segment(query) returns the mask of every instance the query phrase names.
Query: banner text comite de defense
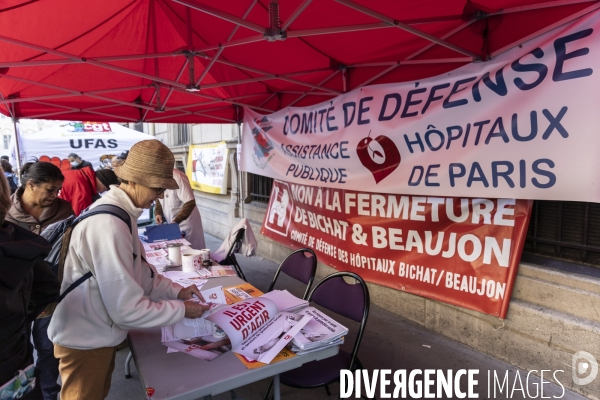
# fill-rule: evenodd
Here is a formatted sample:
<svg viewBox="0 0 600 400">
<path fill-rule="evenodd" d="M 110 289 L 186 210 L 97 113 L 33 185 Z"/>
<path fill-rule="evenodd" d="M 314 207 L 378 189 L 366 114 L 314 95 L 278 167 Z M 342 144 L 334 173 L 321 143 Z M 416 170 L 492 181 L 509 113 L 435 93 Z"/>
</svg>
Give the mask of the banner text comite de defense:
<svg viewBox="0 0 600 400">
<path fill-rule="evenodd" d="M 600 102 L 600 76 L 595 69 L 600 62 L 600 12 L 595 12 L 572 23 L 562 26 L 488 61 L 470 64 L 445 74 L 424 80 L 362 87 L 313 106 L 302 108 L 286 108 L 269 115 L 262 115 L 250 109 L 245 109 L 241 164 L 243 170 L 293 183 L 380 193 L 402 193 L 407 195 L 600 201 L 600 164 L 595 150 L 600 147 L 600 114 L 595 109 Z"/>
</svg>

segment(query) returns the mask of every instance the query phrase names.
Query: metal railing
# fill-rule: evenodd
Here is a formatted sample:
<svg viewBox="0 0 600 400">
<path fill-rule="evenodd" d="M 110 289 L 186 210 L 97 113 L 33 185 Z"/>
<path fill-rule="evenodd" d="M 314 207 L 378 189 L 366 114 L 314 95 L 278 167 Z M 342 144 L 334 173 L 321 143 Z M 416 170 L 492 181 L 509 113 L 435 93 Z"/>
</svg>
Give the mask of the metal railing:
<svg viewBox="0 0 600 400">
<path fill-rule="evenodd" d="M 273 178 L 266 177 L 249 173 L 250 187 L 250 192 L 252 197 L 252 201 L 260 202 L 265 204 L 269 202 L 272 186 Z"/>
<path fill-rule="evenodd" d="M 524 248 L 524 252 L 583 263 L 590 264 L 600 267 L 600 204 L 579 202 L 545 201 L 534 201 L 533 208 Z"/>
</svg>

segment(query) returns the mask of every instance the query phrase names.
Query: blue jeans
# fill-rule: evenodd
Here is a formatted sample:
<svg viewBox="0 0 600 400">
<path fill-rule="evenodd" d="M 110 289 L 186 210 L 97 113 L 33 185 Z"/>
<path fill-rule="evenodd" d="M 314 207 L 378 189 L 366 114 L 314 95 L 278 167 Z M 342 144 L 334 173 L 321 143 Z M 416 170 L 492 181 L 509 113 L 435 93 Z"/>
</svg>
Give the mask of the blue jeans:
<svg viewBox="0 0 600 400">
<path fill-rule="evenodd" d="M 37 352 L 36 368 L 38 373 L 37 376 L 38 383 L 42 390 L 44 400 L 57 400 L 58 393 L 60 392 L 60 386 L 57 382 L 59 375 L 59 360 L 54 357 L 54 348 L 53 343 L 49 340 L 47 332 L 51 317 L 36 319 L 33 325 L 32 332 L 34 347 Z"/>
</svg>

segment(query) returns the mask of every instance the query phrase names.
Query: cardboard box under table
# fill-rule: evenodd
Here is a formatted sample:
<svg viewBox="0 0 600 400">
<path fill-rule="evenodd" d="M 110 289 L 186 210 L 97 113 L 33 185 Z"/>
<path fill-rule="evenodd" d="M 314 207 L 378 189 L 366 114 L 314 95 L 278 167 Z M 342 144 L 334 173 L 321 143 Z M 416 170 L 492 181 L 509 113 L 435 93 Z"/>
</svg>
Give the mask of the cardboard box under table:
<svg viewBox="0 0 600 400">
<path fill-rule="evenodd" d="M 218 394 L 270 377 L 274 377 L 274 392 L 276 400 L 280 400 L 279 381 L 279 374 L 286 371 L 291 370 L 311 361 L 324 359 L 336 355 L 339 351 L 338 347 L 332 347 L 265 366 L 261 368 L 251 369 L 246 368 L 233 352 L 229 352 L 211 361 L 202 360 L 183 353 L 167 353 L 167 349 L 161 342 L 161 329 L 156 327 L 151 329 L 133 330 L 128 334 L 130 348 L 142 383 L 145 389 L 153 388 L 152 400 L 170 399 L 191 400 Z M 239 277 L 231 277 L 210 278 L 203 289 L 219 286 L 227 287 L 245 283 Z"/>
</svg>

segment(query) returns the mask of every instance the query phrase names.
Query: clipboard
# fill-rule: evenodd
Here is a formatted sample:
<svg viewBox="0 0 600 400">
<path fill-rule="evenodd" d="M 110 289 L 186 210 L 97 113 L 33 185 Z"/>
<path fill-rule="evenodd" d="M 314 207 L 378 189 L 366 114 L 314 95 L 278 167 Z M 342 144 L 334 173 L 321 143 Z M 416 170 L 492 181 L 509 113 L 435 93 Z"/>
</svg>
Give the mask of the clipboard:
<svg viewBox="0 0 600 400">
<path fill-rule="evenodd" d="M 182 234 L 179 227 L 178 223 L 170 223 L 172 224 L 151 225 L 146 227 L 145 235 L 148 243 L 151 243 L 159 241 L 182 239 Z"/>
</svg>

